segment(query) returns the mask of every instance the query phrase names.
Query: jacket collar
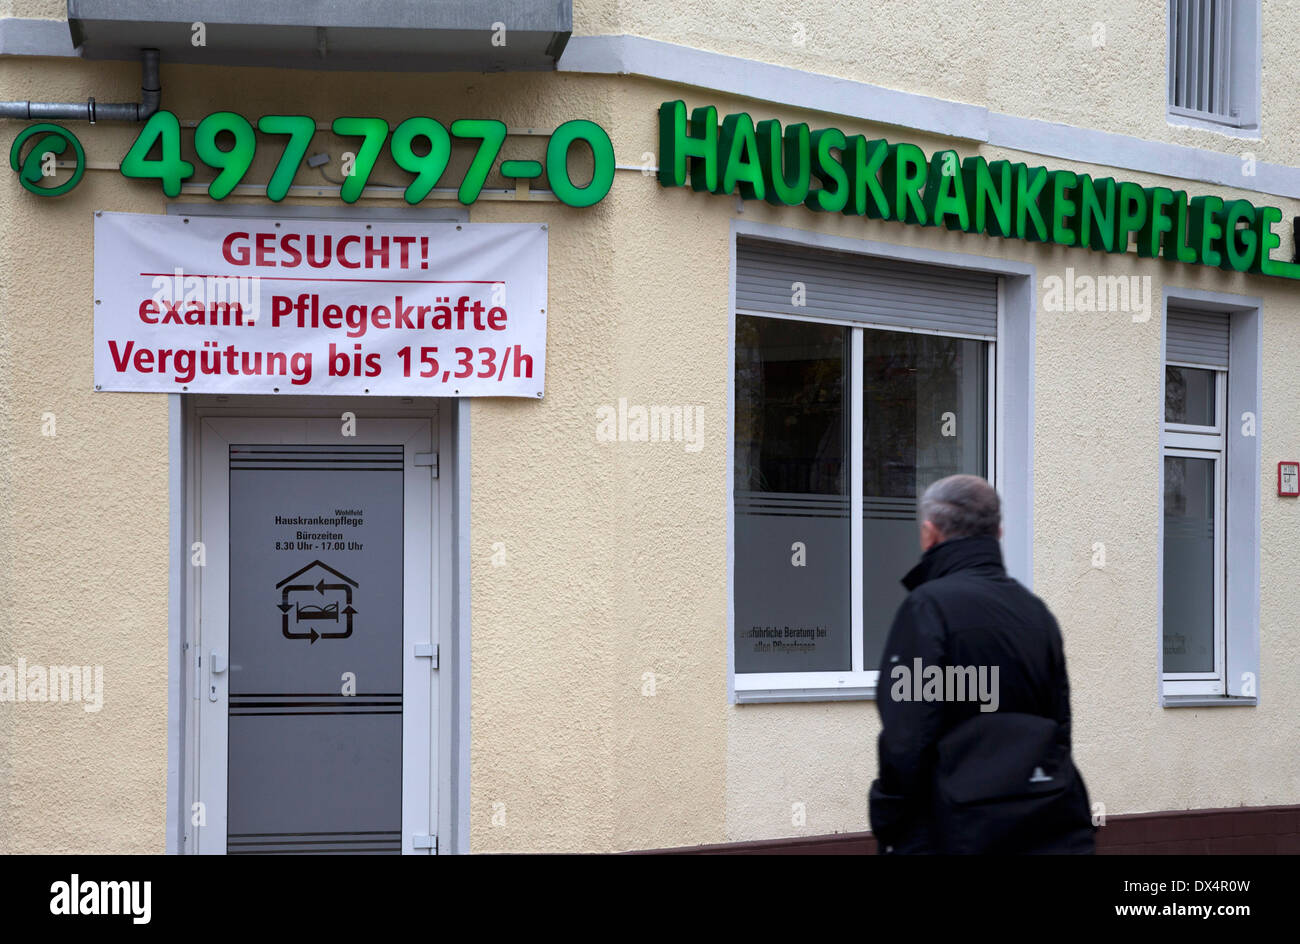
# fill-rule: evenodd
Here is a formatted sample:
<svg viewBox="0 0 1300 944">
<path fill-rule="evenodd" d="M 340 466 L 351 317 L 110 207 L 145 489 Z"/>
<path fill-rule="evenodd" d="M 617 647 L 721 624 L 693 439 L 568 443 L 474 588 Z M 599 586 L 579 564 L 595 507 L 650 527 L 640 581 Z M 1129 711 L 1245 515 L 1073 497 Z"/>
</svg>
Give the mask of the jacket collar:
<svg viewBox="0 0 1300 944">
<path fill-rule="evenodd" d="M 924 553 L 920 562 L 902 578 L 903 585 L 910 591 L 926 582 L 956 571 L 979 567 L 993 567 L 997 573 L 1005 573 L 999 540 L 989 536 L 973 536 L 947 540 L 934 546 Z"/>
</svg>

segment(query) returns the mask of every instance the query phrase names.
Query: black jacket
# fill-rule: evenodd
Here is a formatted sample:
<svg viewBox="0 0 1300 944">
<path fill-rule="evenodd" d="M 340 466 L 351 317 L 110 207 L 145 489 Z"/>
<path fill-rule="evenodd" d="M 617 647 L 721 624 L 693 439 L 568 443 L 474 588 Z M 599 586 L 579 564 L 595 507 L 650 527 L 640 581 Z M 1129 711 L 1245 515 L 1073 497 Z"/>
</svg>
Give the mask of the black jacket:
<svg viewBox="0 0 1300 944">
<path fill-rule="evenodd" d="M 871 821 L 881 852 L 967 852 L 1042 853 L 1093 852 L 1093 829 L 1086 789 L 1071 760 L 1069 691 L 1061 635 L 1056 621 L 1044 603 L 1005 573 L 998 541 L 990 536 L 948 540 L 931 548 L 902 581 L 910 592 L 896 615 L 882 654 L 876 698 L 883 726 L 878 742 L 879 778 L 871 787 Z"/>
</svg>

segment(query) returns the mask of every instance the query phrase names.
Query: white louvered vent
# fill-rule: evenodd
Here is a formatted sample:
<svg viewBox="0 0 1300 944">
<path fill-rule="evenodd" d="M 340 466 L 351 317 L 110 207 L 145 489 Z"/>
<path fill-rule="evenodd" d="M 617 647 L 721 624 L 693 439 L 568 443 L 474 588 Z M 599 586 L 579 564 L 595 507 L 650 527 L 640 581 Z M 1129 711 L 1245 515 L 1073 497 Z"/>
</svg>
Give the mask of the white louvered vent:
<svg viewBox="0 0 1300 944">
<path fill-rule="evenodd" d="M 1240 110 L 1233 94 L 1234 5 L 1239 0 L 1170 0 L 1169 21 L 1169 102 L 1171 112 L 1231 124 L 1239 124 Z"/>
</svg>

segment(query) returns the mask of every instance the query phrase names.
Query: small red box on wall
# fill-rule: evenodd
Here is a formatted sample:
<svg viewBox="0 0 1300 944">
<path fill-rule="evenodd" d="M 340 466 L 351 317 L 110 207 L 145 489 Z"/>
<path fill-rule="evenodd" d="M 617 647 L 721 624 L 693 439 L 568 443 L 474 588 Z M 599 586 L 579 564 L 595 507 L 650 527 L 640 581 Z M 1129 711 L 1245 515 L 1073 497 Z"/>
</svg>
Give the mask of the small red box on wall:
<svg viewBox="0 0 1300 944">
<path fill-rule="evenodd" d="M 1292 461 L 1283 461 L 1278 463 L 1278 495 L 1285 497 L 1300 497 L 1300 462 Z"/>
</svg>

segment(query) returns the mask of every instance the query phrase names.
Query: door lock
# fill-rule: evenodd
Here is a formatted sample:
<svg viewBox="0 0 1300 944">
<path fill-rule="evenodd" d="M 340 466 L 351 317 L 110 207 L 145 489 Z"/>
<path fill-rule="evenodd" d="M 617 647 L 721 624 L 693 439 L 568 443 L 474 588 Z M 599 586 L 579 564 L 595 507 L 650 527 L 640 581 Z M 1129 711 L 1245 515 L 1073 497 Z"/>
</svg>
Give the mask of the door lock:
<svg viewBox="0 0 1300 944">
<path fill-rule="evenodd" d="M 210 674 L 209 697 L 210 701 L 215 702 L 218 700 L 216 676 L 224 673 L 227 668 L 227 660 L 225 655 L 220 653 L 213 649 L 210 653 Z"/>
</svg>

